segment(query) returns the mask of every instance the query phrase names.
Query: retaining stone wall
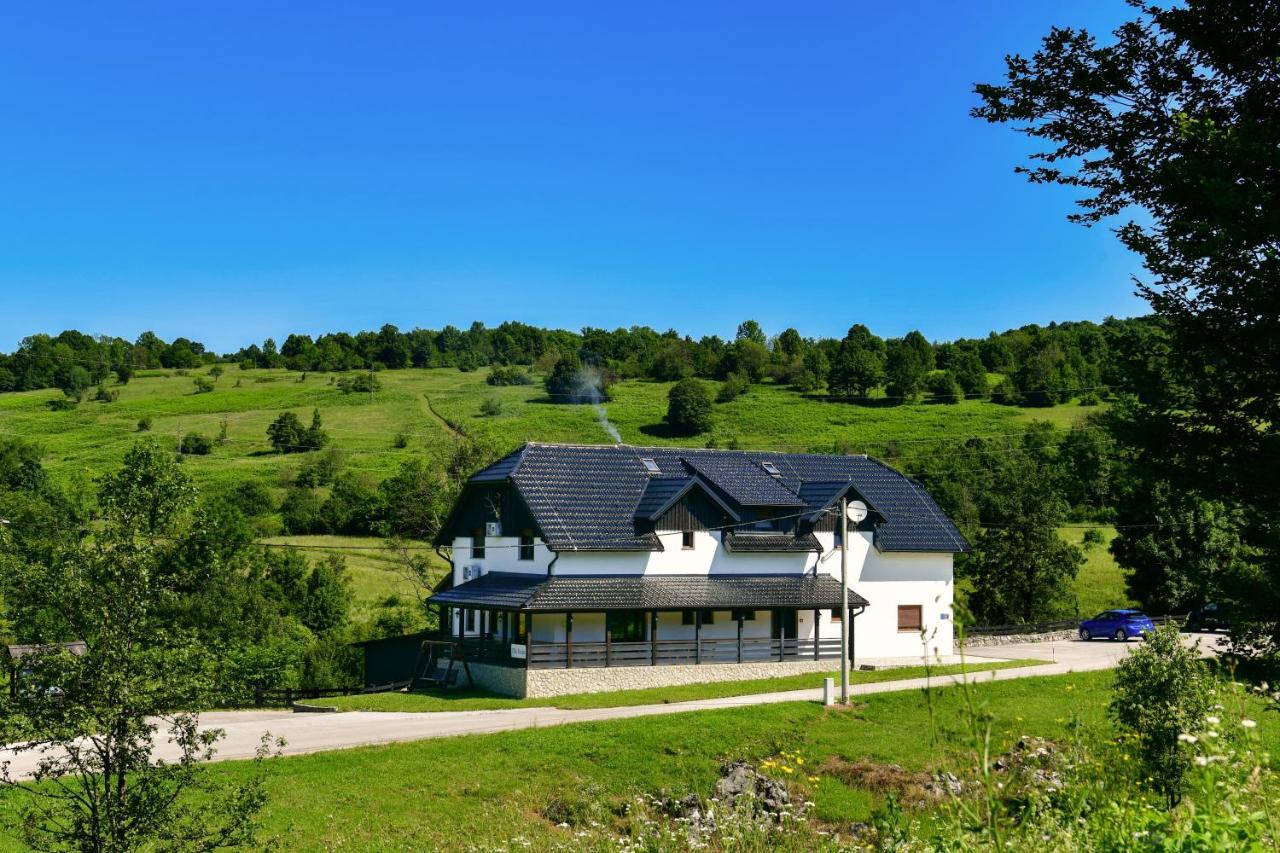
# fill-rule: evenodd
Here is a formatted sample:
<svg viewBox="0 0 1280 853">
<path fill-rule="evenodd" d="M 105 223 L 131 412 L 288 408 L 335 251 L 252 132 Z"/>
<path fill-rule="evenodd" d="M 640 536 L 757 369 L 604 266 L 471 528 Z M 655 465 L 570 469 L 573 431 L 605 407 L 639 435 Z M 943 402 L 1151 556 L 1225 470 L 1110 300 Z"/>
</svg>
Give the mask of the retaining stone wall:
<svg viewBox="0 0 1280 853">
<path fill-rule="evenodd" d="M 642 666 L 565 669 L 528 670 L 524 696 L 538 698 L 578 693 L 593 693 L 703 683 L 760 679 L 810 673 L 825 673 L 839 668 L 839 661 L 822 660 L 818 661 L 798 661 L 688 665 Z M 821 686 L 815 678 L 814 688 Z"/>
<path fill-rule="evenodd" d="M 469 668 L 476 687 L 516 698 L 526 698 L 526 670 L 522 668 L 505 667 L 471 662 Z M 465 679 L 465 674 L 460 674 L 459 679 Z"/>
<path fill-rule="evenodd" d="M 971 648 L 990 646 L 999 646 L 1024 643 L 1054 641 L 1062 641 L 1074 639 L 1079 632 L 1074 629 L 1036 634 L 988 635 L 966 636 L 964 640 L 964 647 Z"/>
</svg>

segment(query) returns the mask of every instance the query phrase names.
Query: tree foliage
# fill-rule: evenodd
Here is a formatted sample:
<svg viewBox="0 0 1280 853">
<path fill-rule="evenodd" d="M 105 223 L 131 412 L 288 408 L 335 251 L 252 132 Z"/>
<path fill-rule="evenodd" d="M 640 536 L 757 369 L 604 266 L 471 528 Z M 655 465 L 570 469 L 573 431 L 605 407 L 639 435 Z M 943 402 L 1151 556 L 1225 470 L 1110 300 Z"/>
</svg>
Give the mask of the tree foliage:
<svg viewBox="0 0 1280 853">
<path fill-rule="evenodd" d="M 668 409 L 665 420 L 674 431 L 686 435 L 692 435 L 710 431 L 714 421 L 711 395 L 705 384 L 698 380 L 690 378 L 677 383 L 668 392 Z"/>
</svg>

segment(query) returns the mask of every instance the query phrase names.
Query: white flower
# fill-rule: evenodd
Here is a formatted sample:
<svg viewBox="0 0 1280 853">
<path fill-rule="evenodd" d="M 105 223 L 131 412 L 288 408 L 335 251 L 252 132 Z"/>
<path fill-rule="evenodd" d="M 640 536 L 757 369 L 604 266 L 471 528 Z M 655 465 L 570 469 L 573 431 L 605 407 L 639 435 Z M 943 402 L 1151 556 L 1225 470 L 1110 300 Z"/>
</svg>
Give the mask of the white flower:
<svg viewBox="0 0 1280 853">
<path fill-rule="evenodd" d="M 1254 720 L 1245 718 L 1241 720 L 1241 725 L 1242 727 L 1251 729 L 1256 727 L 1257 724 Z"/>
<path fill-rule="evenodd" d="M 1178 735 L 1178 740 L 1189 744 L 1193 744 L 1197 742 L 1198 738 L 1194 735 L 1186 733 L 1182 733 Z"/>
<path fill-rule="evenodd" d="M 1207 722 L 1212 725 L 1217 725 L 1220 723 L 1220 719 L 1216 716 L 1211 715 L 1206 717 Z"/>
<path fill-rule="evenodd" d="M 1208 759 L 1204 756 L 1195 756 L 1195 762 L 1197 765 L 1203 767 L 1208 765 Z"/>
<path fill-rule="evenodd" d="M 1210 730 L 1204 734 L 1210 738 L 1215 738 L 1219 737 L 1218 732 Z"/>
</svg>

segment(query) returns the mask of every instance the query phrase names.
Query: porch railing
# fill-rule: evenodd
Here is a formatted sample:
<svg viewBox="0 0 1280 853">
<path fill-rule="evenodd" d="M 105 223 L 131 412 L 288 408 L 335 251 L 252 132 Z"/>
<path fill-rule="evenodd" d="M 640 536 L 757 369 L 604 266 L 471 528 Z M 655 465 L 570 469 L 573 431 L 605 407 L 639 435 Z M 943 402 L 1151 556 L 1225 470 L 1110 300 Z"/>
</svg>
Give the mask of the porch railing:
<svg viewBox="0 0 1280 853">
<path fill-rule="evenodd" d="M 764 638 L 681 640 L 614 642 L 532 643 L 528 650 L 528 667 L 538 669 L 618 666 L 683 665 L 839 659 L 841 640 L 837 637 L 816 641 L 805 639 L 772 639 Z"/>
</svg>

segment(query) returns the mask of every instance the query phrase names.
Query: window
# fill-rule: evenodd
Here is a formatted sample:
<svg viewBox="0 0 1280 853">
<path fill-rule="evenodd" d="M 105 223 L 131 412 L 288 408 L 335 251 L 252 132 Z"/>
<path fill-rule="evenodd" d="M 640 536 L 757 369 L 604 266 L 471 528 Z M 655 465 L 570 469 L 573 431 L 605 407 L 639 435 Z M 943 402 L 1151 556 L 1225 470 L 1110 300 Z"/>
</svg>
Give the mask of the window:
<svg viewBox="0 0 1280 853">
<path fill-rule="evenodd" d="M 681 613 L 681 625 L 691 625 L 695 624 L 695 610 L 683 610 Z"/>
<path fill-rule="evenodd" d="M 738 609 L 732 611 L 732 618 L 736 621 L 740 619 L 744 621 L 755 621 L 755 611 L 753 610 Z"/>
<path fill-rule="evenodd" d="M 683 549 L 691 550 L 695 548 L 695 533 L 691 530 L 686 530 L 682 532 L 682 545 Z"/>
<path fill-rule="evenodd" d="M 900 605 L 897 609 L 898 632 L 918 632 L 923 628 L 922 613 L 922 605 Z"/>
<path fill-rule="evenodd" d="M 476 629 L 476 611 L 468 609 L 464 611 L 465 625 L 465 631 L 470 632 L 474 632 Z"/>
<path fill-rule="evenodd" d="M 613 642 L 636 642 L 643 641 L 646 636 L 646 613 L 642 611 L 612 611 L 606 615 L 607 627 Z"/>
<path fill-rule="evenodd" d="M 693 610 L 683 610 L 681 613 L 681 624 L 687 626 L 696 624 L 695 618 L 700 611 L 701 615 L 701 625 L 707 625 L 713 624 L 713 611 L 709 610 L 703 610 L 699 611 Z"/>
<path fill-rule="evenodd" d="M 518 555 L 518 559 L 522 561 L 533 561 L 535 552 L 534 543 L 534 539 L 531 531 L 526 530 L 521 533 L 519 541 Z"/>
<path fill-rule="evenodd" d="M 766 472 L 775 477 L 781 477 L 781 472 L 773 462 L 769 461 L 762 461 L 761 464 Z"/>
<path fill-rule="evenodd" d="M 831 608 L 831 622 L 842 622 L 842 612 L 841 608 Z"/>
<path fill-rule="evenodd" d="M 648 473 L 653 474 L 660 474 L 661 470 L 654 459 L 650 458 L 642 458 L 641 461 Z"/>
<path fill-rule="evenodd" d="M 485 559 L 485 531 L 483 527 L 478 527 L 473 529 L 473 534 L 471 552 L 472 559 Z"/>
<path fill-rule="evenodd" d="M 714 610 L 702 610 L 702 616 L 701 620 L 703 625 L 709 625 L 714 623 Z"/>
</svg>

